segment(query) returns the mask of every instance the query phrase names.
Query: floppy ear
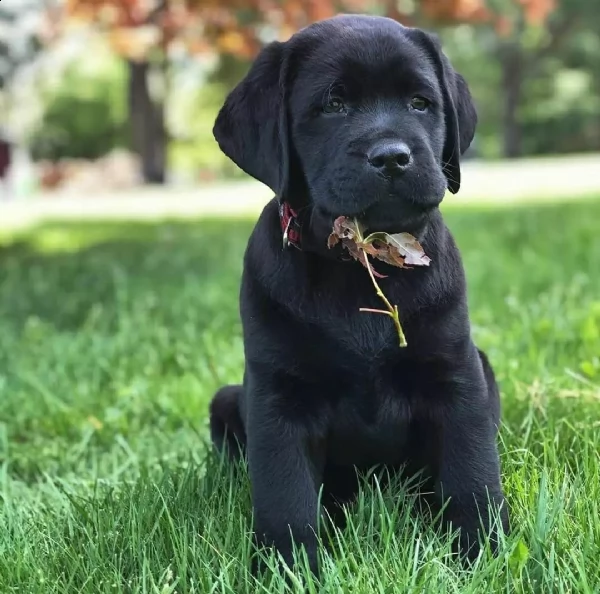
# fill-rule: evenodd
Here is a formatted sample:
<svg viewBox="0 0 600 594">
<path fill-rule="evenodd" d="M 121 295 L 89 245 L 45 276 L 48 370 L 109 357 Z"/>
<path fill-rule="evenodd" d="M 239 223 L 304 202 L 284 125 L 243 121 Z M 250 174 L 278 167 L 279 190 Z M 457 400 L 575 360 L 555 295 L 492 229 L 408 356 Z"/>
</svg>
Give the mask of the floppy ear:
<svg viewBox="0 0 600 594">
<path fill-rule="evenodd" d="M 443 161 L 444 171 L 447 177 L 449 190 L 453 193 L 457 193 L 460 188 L 461 175 L 460 166 L 460 158 L 468 149 L 474 137 L 478 117 L 472 97 L 466 81 L 459 73 L 455 72 L 447 58 L 441 54 L 441 60 L 444 65 L 445 81 L 444 85 L 445 103 L 446 136 L 443 153 Z"/>
<path fill-rule="evenodd" d="M 460 188 L 461 175 L 460 166 L 460 156 L 466 152 L 473 139 L 477 123 L 477 112 L 468 86 L 464 78 L 454 70 L 447 57 L 443 54 L 440 42 L 437 37 L 418 29 L 411 30 L 419 35 L 421 46 L 425 48 L 434 60 L 443 94 L 446 133 L 442 157 L 443 167 L 448 183 L 448 189 L 453 193 L 457 193 Z"/>
<path fill-rule="evenodd" d="M 223 153 L 248 174 L 270 187 L 279 197 L 285 192 L 289 166 L 286 97 L 285 97 L 287 61 L 285 50 L 285 43 L 273 42 L 262 50 L 246 76 L 229 94 L 215 121 L 213 133 Z"/>
</svg>

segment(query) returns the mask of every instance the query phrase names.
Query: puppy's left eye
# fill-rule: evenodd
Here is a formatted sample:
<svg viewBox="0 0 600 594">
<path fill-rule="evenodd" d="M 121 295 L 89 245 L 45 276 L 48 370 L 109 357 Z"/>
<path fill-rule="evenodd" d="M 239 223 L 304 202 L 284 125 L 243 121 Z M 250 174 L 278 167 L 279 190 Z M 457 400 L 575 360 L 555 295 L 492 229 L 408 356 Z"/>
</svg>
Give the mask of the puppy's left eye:
<svg viewBox="0 0 600 594">
<path fill-rule="evenodd" d="M 421 96 L 416 96 L 411 99 L 410 104 L 411 108 L 419 111 L 426 111 L 430 107 L 431 103 L 429 100 Z"/>
<path fill-rule="evenodd" d="M 343 101 L 338 97 L 330 97 L 327 101 L 323 108 L 323 112 L 327 114 L 338 113 L 342 113 L 345 111 L 346 107 Z"/>
</svg>

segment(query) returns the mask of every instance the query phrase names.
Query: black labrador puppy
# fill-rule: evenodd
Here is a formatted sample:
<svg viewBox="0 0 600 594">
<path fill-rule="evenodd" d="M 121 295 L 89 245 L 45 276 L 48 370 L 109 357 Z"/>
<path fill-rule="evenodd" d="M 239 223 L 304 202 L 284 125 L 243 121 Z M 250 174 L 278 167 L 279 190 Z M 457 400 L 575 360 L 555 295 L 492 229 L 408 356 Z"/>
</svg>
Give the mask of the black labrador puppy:
<svg viewBox="0 0 600 594">
<path fill-rule="evenodd" d="M 212 442 L 234 455 L 247 454 L 252 490 L 255 533 L 262 544 L 274 544 L 288 563 L 292 563 L 292 541 L 305 547 L 312 569 L 317 570 L 317 528 L 320 488 L 324 504 L 348 502 L 357 491 L 356 471 L 382 465 L 393 470 L 424 471 L 437 504 L 447 503 L 443 517 L 460 531 L 459 547 L 471 558 L 479 553 L 478 529 L 484 526 L 494 548 L 497 541 L 490 517 L 497 506 L 506 529 L 508 517 L 503 497 L 496 440 L 499 417 L 499 395 L 491 366 L 471 338 L 464 273 L 459 252 L 438 208 L 447 188 L 455 194 L 460 188 L 460 158 L 474 137 L 477 117 L 466 82 L 452 67 L 432 35 L 385 18 L 345 15 L 312 24 L 286 42 L 267 45 L 243 80 L 230 94 L 217 118 L 213 132 L 223 152 L 247 173 L 269 186 L 277 195 L 264 210 L 250 238 L 245 258 L 241 292 L 241 307 L 246 361 L 243 385 L 221 388 L 210 406 Z M 388 316 L 359 312 L 360 307 L 382 307 L 366 270 L 355 261 L 347 261 L 340 248 L 328 249 L 327 240 L 335 217 L 356 217 L 369 231 L 410 232 L 419 239 L 431 261 L 429 268 L 399 269 L 377 262 L 375 268 L 387 277 L 379 282 L 390 302 L 397 304 L 409 346 L 400 349 L 395 326 Z"/>
</svg>

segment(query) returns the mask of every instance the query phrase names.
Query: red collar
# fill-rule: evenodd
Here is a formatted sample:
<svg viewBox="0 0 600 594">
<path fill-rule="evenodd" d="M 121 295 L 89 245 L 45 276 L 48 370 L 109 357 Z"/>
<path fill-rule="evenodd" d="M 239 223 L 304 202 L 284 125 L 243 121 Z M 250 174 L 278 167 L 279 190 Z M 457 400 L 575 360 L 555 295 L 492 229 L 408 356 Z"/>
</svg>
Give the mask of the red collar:
<svg viewBox="0 0 600 594">
<path fill-rule="evenodd" d="M 301 227 L 298 219 L 298 215 L 296 211 L 292 209 L 290 205 L 286 202 L 282 202 L 279 208 L 279 212 L 281 228 L 283 235 L 283 245 L 284 249 L 291 245 L 301 250 Z"/>
</svg>

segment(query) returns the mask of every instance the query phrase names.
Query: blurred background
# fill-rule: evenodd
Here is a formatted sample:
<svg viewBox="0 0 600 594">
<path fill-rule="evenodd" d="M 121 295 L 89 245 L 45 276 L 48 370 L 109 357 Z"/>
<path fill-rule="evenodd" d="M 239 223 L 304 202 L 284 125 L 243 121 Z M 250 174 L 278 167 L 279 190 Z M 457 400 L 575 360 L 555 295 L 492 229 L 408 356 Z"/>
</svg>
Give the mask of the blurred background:
<svg viewBox="0 0 600 594">
<path fill-rule="evenodd" d="M 600 17 L 597 3 L 586 0 L 34 0 L 3 0 L 0 7 L 0 160 L 5 223 L 38 213 L 55 197 L 55 210 L 108 213 L 116 209 L 161 210 L 210 210 L 226 203 L 235 211 L 264 204 L 265 189 L 256 184 L 244 185 L 244 204 L 216 199 L 202 191 L 211 185 L 240 202 L 239 189 L 224 183 L 243 179 L 243 175 L 218 149 L 211 132 L 215 115 L 229 89 L 242 77 L 261 46 L 275 39 L 285 39 L 310 22 L 342 12 L 365 12 L 387 16 L 438 32 L 455 66 L 469 81 L 481 115 L 477 137 L 468 155 L 473 165 L 462 197 L 500 192 L 513 199 L 522 194 L 579 193 L 600 190 L 600 176 L 592 174 L 600 164 L 594 153 L 600 151 Z M 506 172 L 506 160 L 525 159 L 528 166 Z M 148 188 L 167 184 L 177 193 L 153 192 Z M 23 208 L 23 203 L 37 198 L 36 207 Z M 119 203 L 105 202 L 117 192 Z M 21 207 L 6 207 L 7 201 L 19 202 Z M 135 199 L 146 201 L 144 208 L 135 206 Z"/>
</svg>

